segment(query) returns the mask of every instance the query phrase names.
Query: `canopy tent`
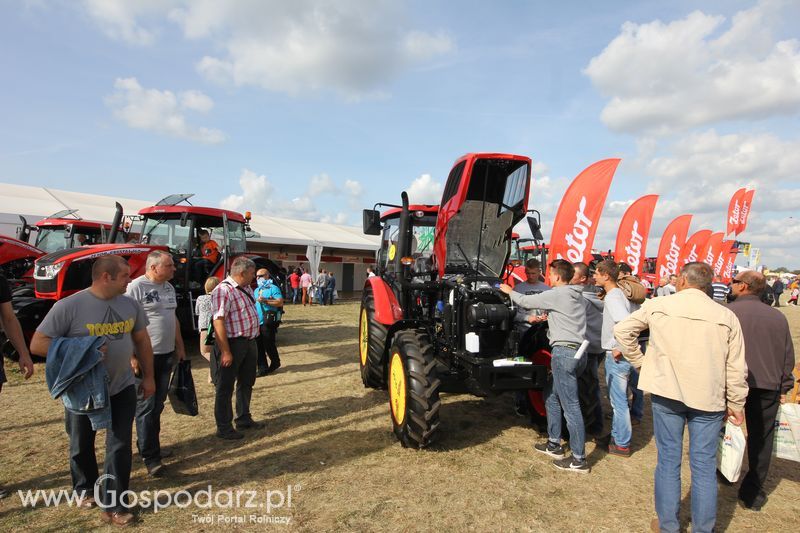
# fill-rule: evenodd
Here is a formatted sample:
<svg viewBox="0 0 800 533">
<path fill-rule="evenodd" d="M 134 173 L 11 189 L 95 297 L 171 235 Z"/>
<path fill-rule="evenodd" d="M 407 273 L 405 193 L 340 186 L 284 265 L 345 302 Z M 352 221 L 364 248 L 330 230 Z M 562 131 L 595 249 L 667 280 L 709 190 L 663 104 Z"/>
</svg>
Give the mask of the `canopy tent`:
<svg viewBox="0 0 800 533">
<path fill-rule="evenodd" d="M 21 185 L 0 183 L 0 233 L 13 236 L 19 222 L 18 215 L 23 215 L 32 223 L 64 209 L 76 209 L 83 219 L 109 222 L 113 219 L 116 201 L 121 204 L 126 214 L 135 214 L 143 208 L 152 206 L 161 196 L 150 201 L 118 198 L 108 196 Z M 260 236 L 247 239 L 254 242 L 318 247 L 325 248 L 371 251 L 378 250 L 381 238 L 362 234 L 361 228 L 263 215 L 252 215 L 251 228 Z"/>
</svg>

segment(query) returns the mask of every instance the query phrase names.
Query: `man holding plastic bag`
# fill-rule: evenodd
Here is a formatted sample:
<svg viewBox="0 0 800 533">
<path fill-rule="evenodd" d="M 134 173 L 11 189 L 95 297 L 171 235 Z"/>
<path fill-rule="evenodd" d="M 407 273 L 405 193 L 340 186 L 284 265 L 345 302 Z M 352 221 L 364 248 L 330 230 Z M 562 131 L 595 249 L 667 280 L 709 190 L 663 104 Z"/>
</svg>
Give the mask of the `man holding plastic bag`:
<svg viewBox="0 0 800 533">
<path fill-rule="evenodd" d="M 735 299 L 729 306 L 739 320 L 745 344 L 745 357 L 749 372 L 747 379 L 749 390 L 745 405 L 749 470 L 742 481 L 738 496 L 745 507 L 759 511 L 768 499 L 763 487 L 769 469 L 775 438 L 775 422 L 782 404 L 786 401 L 786 393 L 793 387 L 792 369 L 796 360 L 787 318 L 781 312 L 762 303 L 760 299 L 767 286 L 765 277 L 756 271 L 746 271 L 737 275 L 732 281 L 732 289 Z M 783 417 L 791 416 L 792 411 Z"/>
</svg>

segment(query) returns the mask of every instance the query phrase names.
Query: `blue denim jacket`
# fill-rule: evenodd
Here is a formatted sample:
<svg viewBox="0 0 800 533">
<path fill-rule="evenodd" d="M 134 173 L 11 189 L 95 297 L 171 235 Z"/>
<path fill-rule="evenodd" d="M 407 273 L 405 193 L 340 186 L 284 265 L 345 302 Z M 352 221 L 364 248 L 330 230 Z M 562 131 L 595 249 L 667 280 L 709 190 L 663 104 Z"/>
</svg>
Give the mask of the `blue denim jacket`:
<svg viewBox="0 0 800 533">
<path fill-rule="evenodd" d="M 89 417 L 94 431 L 111 428 L 111 412 L 108 388 L 109 379 L 105 366 L 101 361 L 102 354 L 98 349 L 104 342 L 103 338 L 94 336 L 72 338 L 62 337 L 52 339 L 46 360 L 46 380 L 52 398 L 56 399 L 60 397 L 66 409 L 76 414 L 84 414 Z"/>
</svg>

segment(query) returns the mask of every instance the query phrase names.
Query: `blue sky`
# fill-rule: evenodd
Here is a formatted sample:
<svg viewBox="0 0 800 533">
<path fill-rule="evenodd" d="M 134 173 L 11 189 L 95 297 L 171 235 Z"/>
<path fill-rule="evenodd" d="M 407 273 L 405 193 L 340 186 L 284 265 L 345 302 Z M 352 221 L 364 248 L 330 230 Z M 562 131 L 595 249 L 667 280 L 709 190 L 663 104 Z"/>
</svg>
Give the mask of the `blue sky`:
<svg viewBox="0 0 800 533">
<path fill-rule="evenodd" d="M 605 2 L 588 9 L 585 2 L 530 2 L 246 1 L 230 2 L 166 0 L 42 1 L 0 2 L 0 181 L 149 199 L 175 192 L 195 192 L 199 203 L 299 218 L 358 224 L 360 210 L 378 201 L 396 201 L 404 188 L 419 200 L 436 202 L 453 160 L 469 151 L 500 151 L 526 154 L 536 162 L 532 204 L 543 212 L 546 230 L 568 182 L 591 162 L 608 157 L 622 157 L 595 244 L 599 248 L 612 247 L 619 218 L 629 202 L 649 191 L 661 194 L 647 252 L 654 256 L 660 232 L 672 218 L 685 212 L 696 214 L 691 229 L 723 230 L 729 196 L 742 185 L 758 188 L 749 227 L 743 237 L 761 248 L 765 264 L 800 268 L 799 184 L 800 49 L 795 21 L 800 19 L 800 6 L 790 1 Z"/>
</svg>

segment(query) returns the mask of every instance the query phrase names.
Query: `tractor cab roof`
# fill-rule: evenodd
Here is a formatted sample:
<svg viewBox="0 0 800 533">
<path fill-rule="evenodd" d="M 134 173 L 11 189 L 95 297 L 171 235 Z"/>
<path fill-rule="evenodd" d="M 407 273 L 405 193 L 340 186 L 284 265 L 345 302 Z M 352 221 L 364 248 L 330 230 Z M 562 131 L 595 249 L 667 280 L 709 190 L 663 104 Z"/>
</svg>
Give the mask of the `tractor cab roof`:
<svg viewBox="0 0 800 533">
<path fill-rule="evenodd" d="M 242 214 L 233 211 L 216 208 L 194 206 L 188 201 L 195 194 L 172 194 L 162 199 L 153 206 L 145 208 L 139 211 L 139 215 L 144 216 L 156 217 L 166 215 L 182 215 L 186 213 L 197 218 L 206 218 L 201 224 L 206 225 L 216 225 L 214 220 L 207 219 L 222 219 L 224 213 L 229 221 L 230 220 L 244 223 L 248 221 Z M 179 205 L 185 202 L 186 205 Z"/>
<path fill-rule="evenodd" d="M 409 210 L 411 213 L 422 212 L 422 216 L 429 215 L 437 216 L 439 209 L 439 205 L 415 204 L 409 206 Z M 384 222 L 388 219 L 399 217 L 402 209 L 400 208 L 391 208 L 383 213 L 381 216 L 381 222 Z"/>
<path fill-rule="evenodd" d="M 107 229 L 112 226 L 108 223 L 104 223 L 99 221 L 87 220 L 81 218 L 78 214 L 78 209 L 65 209 L 57 212 L 36 222 L 34 225 L 39 228 L 55 226 L 65 226 L 72 225 L 78 228 L 84 228 L 99 229 L 102 227 Z"/>
</svg>

